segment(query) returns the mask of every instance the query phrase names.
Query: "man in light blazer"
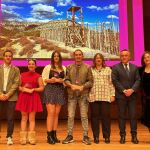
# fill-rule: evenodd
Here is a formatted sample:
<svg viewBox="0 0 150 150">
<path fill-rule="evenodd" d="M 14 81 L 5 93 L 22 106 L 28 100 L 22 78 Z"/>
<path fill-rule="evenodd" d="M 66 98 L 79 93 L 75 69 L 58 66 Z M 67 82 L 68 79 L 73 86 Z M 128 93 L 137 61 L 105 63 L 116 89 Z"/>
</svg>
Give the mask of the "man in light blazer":
<svg viewBox="0 0 150 150">
<path fill-rule="evenodd" d="M 137 129 L 136 110 L 137 90 L 139 89 L 140 83 L 140 78 L 138 70 L 138 68 L 134 65 L 130 63 L 129 64 L 130 56 L 130 52 L 126 49 L 120 52 L 120 58 L 121 62 L 118 64 L 113 66 L 112 69 L 112 81 L 115 87 L 116 91 L 115 95 L 116 97 L 118 107 L 119 115 L 119 126 L 121 139 L 120 137 L 120 143 L 123 144 L 125 143 L 125 139 L 126 133 L 125 129 L 126 115 L 126 111 L 128 107 L 128 110 L 130 121 L 131 134 L 132 138 L 131 139 L 132 143 L 137 144 L 138 144 L 137 133 Z"/>
<path fill-rule="evenodd" d="M 12 58 L 13 60 L 13 55 L 12 51 L 8 50 L 6 50 L 3 54 L 3 60 L 5 62 L 1 65 L 0 66 L 0 113 L 3 107 L 7 108 L 6 109 L 7 119 L 7 143 L 8 145 L 12 145 L 13 144 L 12 137 L 13 132 L 14 128 L 14 121 L 15 103 L 18 97 L 18 89 L 20 81 L 20 73 L 19 69 L 11 64 Z"/>
</svg>

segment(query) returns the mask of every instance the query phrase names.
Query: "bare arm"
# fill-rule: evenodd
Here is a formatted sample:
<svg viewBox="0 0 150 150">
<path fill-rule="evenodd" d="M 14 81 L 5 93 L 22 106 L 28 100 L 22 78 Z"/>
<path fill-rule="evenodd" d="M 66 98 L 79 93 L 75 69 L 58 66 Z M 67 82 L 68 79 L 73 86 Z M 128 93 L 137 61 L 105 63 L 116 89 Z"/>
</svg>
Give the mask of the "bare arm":
<svg viewBox="0 0 150 150">
<path fill-rule="evenodd" d="M 44 90 L 44 86 L 43 81 L 41 77 L 39 77 L 38 81 L 39 87 L 38 88 L 34 88 L 34 91 L 37 92 L 42 92 Z"/>
</svg>

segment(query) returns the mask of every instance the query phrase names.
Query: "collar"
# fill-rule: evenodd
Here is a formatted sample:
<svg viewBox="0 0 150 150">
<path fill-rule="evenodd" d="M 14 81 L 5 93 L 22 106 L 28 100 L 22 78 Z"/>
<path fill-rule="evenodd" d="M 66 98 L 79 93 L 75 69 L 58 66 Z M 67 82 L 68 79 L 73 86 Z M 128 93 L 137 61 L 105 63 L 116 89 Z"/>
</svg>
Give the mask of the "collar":
<svg viewBox="0 0 150 150">
<path fill-rule="evenodd" d="M 76 64 L 75 62 L 75 66 L 82 66 L 83 62 L 79 64 Z"/>
<path fill-rule="evenodd" d="M 3 67 L 6 68 L 11 68 L 12 65 L 11 64 L 7 66 L 4 62 Z"/>
<path fill-rule="evenodd" d="M 129 66 L 129 62 L 125 64 L 123 63 L 122 63 L 124 67 L 125 65 Z"/>
</svg>

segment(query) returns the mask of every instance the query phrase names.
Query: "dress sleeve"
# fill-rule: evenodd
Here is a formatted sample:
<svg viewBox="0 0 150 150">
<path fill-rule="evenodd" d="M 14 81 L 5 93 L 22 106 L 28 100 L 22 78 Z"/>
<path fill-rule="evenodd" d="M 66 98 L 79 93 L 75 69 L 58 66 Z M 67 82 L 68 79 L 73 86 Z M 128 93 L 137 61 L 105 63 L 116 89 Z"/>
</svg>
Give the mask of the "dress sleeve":
<svg viewBox="0 0 150 150">
<path fill-rule="evenodd" d="M 45 86 L 46 84 L 45 80 L 48 79 L 49 79 L 49 72 L 51 67 L 52 66 L 48 65 L 43 69 L 42 76 L 44 84 Z"/>
</svg>

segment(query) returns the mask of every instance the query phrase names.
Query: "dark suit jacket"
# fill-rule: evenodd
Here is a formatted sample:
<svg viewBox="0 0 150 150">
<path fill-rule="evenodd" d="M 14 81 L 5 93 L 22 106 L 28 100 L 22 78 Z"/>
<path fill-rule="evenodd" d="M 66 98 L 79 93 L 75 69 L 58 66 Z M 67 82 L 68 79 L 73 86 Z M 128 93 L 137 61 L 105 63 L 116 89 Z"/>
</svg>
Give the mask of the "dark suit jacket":
<svg viewBox="0 0 150 150">
<path fill-rule="evenodd" d="M 138 88 L 139 90 L 140 83 L 140 79 L 139 72 L 137 66 L 133 65 L 134 64 L 129 63 L 130 72 L 130 76 L 128 77 L 125 69 L 124 68 L 123 64 L 121 63 L 118 64 L 113 66 L 112 69 L 112 81 L 115 87 L 116 94 L 115 95 L 117 99 L 123 99 L 128 98 L 124 95 L 123 91 L 126 89 L 129 89 L 130 88 L 134 90 L 134 93 L 129 97 L 132 98 L 136 98 L 137 93 L 136 95 Z"/>
<path fill-rule="evenodd" d="M 8 81 L 6 89 L 6 93 L 9 97 L 8 101 L 16 101 L 18 97 L 18 89 L 20 82 L 20 73 L 19 68 L 15 67 L 16 66 L 11 65 L 10 72 L 9 71 Z M 0 94 L 3 94 L 3 90 L 4 78 L 4 72 L 3 65 L 0 65 Z"/>
</svg>

